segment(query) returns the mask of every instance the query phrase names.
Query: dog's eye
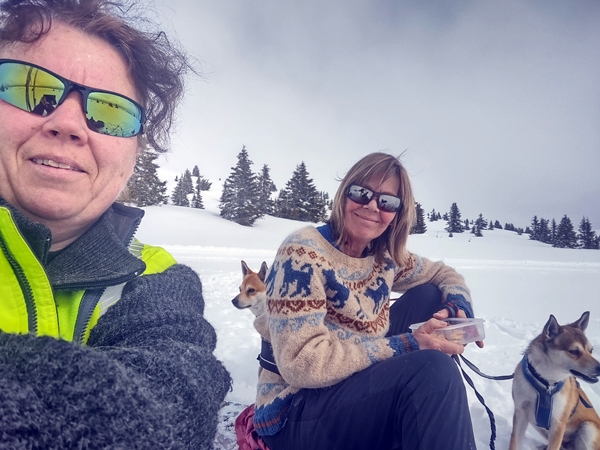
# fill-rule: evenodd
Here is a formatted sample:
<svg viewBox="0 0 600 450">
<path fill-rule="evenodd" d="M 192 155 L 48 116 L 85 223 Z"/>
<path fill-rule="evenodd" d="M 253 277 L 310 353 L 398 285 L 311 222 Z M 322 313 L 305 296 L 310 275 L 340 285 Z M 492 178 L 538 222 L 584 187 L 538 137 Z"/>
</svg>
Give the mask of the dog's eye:
<svg viewBox="0 0 600 450">
<path fill-rule="evenodd" d="M 578 349 L 573 349 L 568 352 L 577 357 L 581 355 L 581 351 Z"/>
<path fill-rule="evenodd" d="M 253 288 L 249 288 L 247 292 L 249 294 L 253 294 L 255 291 L 255 289 Z"/>
</svg>

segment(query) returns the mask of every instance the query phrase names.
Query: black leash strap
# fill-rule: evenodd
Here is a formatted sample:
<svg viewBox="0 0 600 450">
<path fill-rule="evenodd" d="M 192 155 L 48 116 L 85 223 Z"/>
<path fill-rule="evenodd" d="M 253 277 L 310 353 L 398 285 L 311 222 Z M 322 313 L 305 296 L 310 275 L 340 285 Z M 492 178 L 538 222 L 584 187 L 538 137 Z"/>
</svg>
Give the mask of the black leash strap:
<svg viewBox="0 0 600 450">
<path fill-rule="evenodd" d="M 460 355 L 460 359 L 473 371 L 477 374 L 484 378 L 490 379 L 493 380 L 508 380 L 513 378 L 514 374 L 498 376 L 493 376 L 487 375 L 483 373 L 471 362 L 462 355 Z M 460 367 L 460 362 L 459 365 Z"/>
<path fill-rule="evenodd" d="M 500 376 L 496 377 L 483 374 L 474 364 L 467 360 L 464 356 L 460 355 L 460 360 L 457 354 L 452 356 L 459 367 L 466 382 L 470 385 L 479 401 L 485 408 L 489 417 L 491 429 L 490 444 L 490 449 L 495 450 L 496 428 L 495 419 L 492 411 L 486 404 L 482 395 L 477 391 L 471 378 L 465 372 L 460 362 L 461 358 L 464 363 L 476 373 L 484 378 L 496 380 L 507 380 L 513 378 L 513 375 Z"/>
</svg>

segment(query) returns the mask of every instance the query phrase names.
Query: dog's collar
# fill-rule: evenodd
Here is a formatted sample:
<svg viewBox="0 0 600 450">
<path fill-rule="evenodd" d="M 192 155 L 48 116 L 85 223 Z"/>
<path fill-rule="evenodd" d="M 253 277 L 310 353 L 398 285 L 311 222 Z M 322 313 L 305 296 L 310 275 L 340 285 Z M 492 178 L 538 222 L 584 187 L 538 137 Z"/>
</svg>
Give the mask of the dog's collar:
<svg viewBox="0 0 600 450">
<path fill-rule="evenodd" d="M 537 395 L 535 415 L 537 426 L 544 428 L 549 431 L 552 408 L 553 396 L 561 390 L 564 385 L 564 381 L 561 381 L 550 387 L 550 383 L 542 377 L 537 372 L 531 364 L 526 356 L 524 355 L 521 366 L 525 378 L 535 390 Z"/>
</svg>

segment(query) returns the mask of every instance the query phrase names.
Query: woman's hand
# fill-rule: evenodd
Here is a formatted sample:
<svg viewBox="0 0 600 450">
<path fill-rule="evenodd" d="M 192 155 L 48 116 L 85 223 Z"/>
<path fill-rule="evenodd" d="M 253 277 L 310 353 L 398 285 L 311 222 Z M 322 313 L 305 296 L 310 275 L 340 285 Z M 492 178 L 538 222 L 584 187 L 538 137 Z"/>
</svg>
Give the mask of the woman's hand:
<svg viewBox="0 0 600 450">
<path fill-rule="evenodd" d="M 448 318 L 449 316 L 449 311 L 445 308 L 444 308 L 433 315 L 434 318 L 439 320 L 443 320 Z M 467 318 L 466 314 L 463 310 L 459 309 L 456 317 L 461 318 Z M 480 348 L 484 348 L 484 342 L 482 341 L 476 341 L 476 345 Z"/>
<path fill-rule="evenodd" d="M 464 345 L 453 343 L 445 339 L 432 334 L 434 330 L 446 327 L 447 323 L 435 318 L 430 319 L 413 332 L 413 336 L 418 342 L 420 349 L 433 349 L 441 351 L 449 355 L 460 354 L 464 352 Z"/>
</svg>

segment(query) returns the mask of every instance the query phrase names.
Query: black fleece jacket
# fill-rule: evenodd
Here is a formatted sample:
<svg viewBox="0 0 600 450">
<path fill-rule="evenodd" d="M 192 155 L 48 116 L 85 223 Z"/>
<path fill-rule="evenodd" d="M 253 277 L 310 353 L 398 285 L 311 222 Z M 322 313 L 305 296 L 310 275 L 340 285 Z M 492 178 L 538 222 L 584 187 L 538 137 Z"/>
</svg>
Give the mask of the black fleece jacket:
<svg viewBox="0 0 600 450">
<path fill-rule="evenodd" d="M 121 299 L 102 316 L 92 331 L 86 346 L 52 338 L 0 333 L 0 449 L 211 449 L 216 429 L 218 410 L 231 384 L 230 375 L 213 354 L 217 338 L 214 329 L 203 317 L 204 304 L 200 279 L 194 271 L 184 265 L 176 265 L 159 274 L 137 277 L 126 284 Z M 85 254 L 86 270 L 95 267 L 105 272 L 116 252 L 122 256 L 128 253 L 121 240 L 122 212 L 132 213 L 119 205 L 110 209 L 87 233 L 58 256 L 46 267 L 55 288 L 67 280 L 73 280 L 73 271 L 84 270 L 73 260 Z M 17 223 L 41 261 L 46 260 L 48 230 L 16 214 Z M 64 267 L 71 267 L 71 273 L 64 273 Z M 140 270 L 129 266 L 125 272 Z M 139 261 L 129 260 L 135 266 Z"/>
</svg>

